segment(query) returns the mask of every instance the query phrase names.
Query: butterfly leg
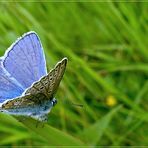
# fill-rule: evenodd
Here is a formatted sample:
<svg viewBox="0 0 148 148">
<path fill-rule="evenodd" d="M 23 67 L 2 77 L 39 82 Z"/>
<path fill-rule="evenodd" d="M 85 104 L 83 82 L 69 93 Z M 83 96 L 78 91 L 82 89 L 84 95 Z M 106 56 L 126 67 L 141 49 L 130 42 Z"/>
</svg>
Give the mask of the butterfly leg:
<svg viewBox="0 0 148 148">
<path fill-rule="evenodd" d="M 36 115 L 34 114 L 32 115 L 31 116 L 31 117 L 37 120 L 36 127 L 37 128 L 40 122 L 46 122 L 47 122 L 48 116 L 47 114 L 41 114 L 37 115 L 36 113 Z M 43 124 L 42 128 L 43 126 L 44 128 L 44 123 Z"/>
<path fill-rule="evenodd" d="M 21 117 L 23 118 L 17 120 L 20 122 L 22 122 L 26 120 L 26 118 L 25 117 Z"/>
<path fill-rule="evenodd" d="M 38 127 L 41 122 L 39 121 L 37 121 L 36 124 L 36 128 L 38 128 Z M 43 122 L 41 127 L 43 128 L 44 127 L 44 123 Z"/>
<path fill-rule="evenodd" d="M 39 116 L 38 115 L 38 120 L 42 122 L 47 122 L 48 120 L 48 115 L 47 114 L 43 114 Z"/>
<path fill-rule="evenodd" d="M 36 128 L 37 128 L 40 122 L 41 121 L 37 121 L 36 124 Z"/>
</svg>

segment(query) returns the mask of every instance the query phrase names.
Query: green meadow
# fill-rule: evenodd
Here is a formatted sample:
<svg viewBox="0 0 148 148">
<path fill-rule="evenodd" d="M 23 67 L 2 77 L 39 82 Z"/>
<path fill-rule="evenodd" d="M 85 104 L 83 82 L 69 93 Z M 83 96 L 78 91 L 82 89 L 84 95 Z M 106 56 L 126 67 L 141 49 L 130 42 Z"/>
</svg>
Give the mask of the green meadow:
<svg viewBox="0 0 148 148">
<path fill-rule="evenodd" d="M 3 56 L 7 48 L 19 37 L 23 34 L 29 31 L 35 31 L 39 36 L 43 46 L 46 58 L 48 72 L 60 60 L 64 57 L 68 57 L 68 62 L 66 71 L 56 95 L 58 102 L 56 106 L 52 109 L 49 115 L 48 123 L 39 123 L 36 128 L 37 121 L 30 118 L 16 117 L 0 113 L 0 146 L 7 146 L 11 147 L 24 146 L 28 146 L 32 147 L 37 146 L 101 146 L 144 146 L 148 145 L 148 2 L 114 2 L 110 1 L 106 2 L 41 2 L 19 2 L 15 1 L 6 2 L 4 1 L 0 3 L 0 56 Z"/>
</svg>

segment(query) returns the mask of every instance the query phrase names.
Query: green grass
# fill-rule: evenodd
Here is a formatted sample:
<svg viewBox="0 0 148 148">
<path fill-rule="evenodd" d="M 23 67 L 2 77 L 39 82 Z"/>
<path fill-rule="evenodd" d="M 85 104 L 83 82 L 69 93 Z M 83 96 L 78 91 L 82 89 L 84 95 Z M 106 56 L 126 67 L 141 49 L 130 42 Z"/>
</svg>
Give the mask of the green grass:
<svg viewBox="0 0 148 148">
<path fill-rule="evenodd" d="M 48 70 L 54 66 L 56 62 L 64 57 L 68 57 L 68 62 L 67 69 L 56 96 L 58 103 L 49 115 L 49 122 L 43 126 L 42 123 L 36 128 L 36 121 L 30 118 L 19 122 L 18 119 L 23 117 L 13 117 L 8 115 L 0 114 L 0 145 L 17 146 L 25 146 L 74 145 L 85 145 L 134 146 L 141 146 L 148 145 L 148 90 L 148 42 L 147 38 L 148 32 L 148 19 L 147 14 L 148 6 L 147 2 L 129 2 L 105 2 L 99 3 L 91 2 L 67 3 L 27 2 L 0 2 L 0 55 L 2 56 L 7 48 L 21 35 L 26 32 L 32 30 L 37 32 L 42 42 L 45 51 Z M 83 104 L 83 108 L 73 106 L 68 102 Z M 108 101 L 115 102 L 111 104 Z"/>
</svg>

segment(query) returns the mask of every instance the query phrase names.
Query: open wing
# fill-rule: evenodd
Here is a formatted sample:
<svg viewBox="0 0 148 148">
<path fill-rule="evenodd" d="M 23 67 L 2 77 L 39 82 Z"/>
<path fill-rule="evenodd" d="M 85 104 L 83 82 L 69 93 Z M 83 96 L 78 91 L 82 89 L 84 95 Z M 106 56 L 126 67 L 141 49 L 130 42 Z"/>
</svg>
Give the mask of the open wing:
<svg viewBox="0 0 148 148">
<path fill-rule="evenodd" d="M 62 78 L 64 74 L 66 66 L 67 60 L 67 58 L 65 58 L 56 64 L 55 68 L 50 71 L 47 75 L 43 77 L 38 81 L 33 84 L 32 85 L 29 89 L 27 89 L 24 95 L 16 98 L 12 100 L 10 100 L 3 104 L 1 109 L 14 109 L 28 106 L 32 106 L 41 104 L 41 102 L 46 100 L 49 99 L 53 99 L 53 97 L 55 94 Z"/>
<path fill-rule="evenodd" d="M 11 45 L 5 54 L 3 58 L 3 63 L 4 67 L 11 75 L 13 77 L 25 88 L 27 88 L 31 86 L 33 82 L 37 81 L 43 76 L 47 74 L 46 67 L 45 58 L 42 46 L 39 38 L 35 32 L 28 32 L 18 39 L 15 43 Z"/>
<path fill-rule="evenodd" d="M 57 90 L 61 80 L 64 74 L 66 67 L 67 62 L 67 58 L 63 58 L 61 61 L 56 64 L 55 68 L 50 71 L 47 75 L 43 77 L 38 81 L 33 84 L 30 88 L 26 90 L 25 94 L 34 94 L 32 95 L 36 94 L 41 93 L 45 95 L 46 97 L 46 99 L 50 99 L 51 100 L 54 96 Z"/>
<path fill-rule="evenodd" d="M 4 102 L 6 100 L 14 98 L 21 95 L 22 94 L 24 90 L 20 83 L 16 81 L 18 80 L 15 80 L 2 66 L 1 61 L 0 63 L 0 103 Z"/>
</svg>

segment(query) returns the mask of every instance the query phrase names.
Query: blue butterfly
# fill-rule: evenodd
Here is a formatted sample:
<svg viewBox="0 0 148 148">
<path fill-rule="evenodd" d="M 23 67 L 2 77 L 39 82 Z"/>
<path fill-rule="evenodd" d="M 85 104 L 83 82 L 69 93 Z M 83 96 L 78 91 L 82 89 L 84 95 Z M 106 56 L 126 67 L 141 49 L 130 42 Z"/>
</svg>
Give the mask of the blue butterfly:
<svg viewBox="0 0 148 148">
<path fill-rule="evenodd" d="M 0 58 L 0 101 L 1 105 L 0 107 L 0 111 L 8 114 L 28 116 L 34 118 L 39 121 L 47 121 L 47 116 L 51 109 L 57 102 L 54 97 L 61 80 L 64 74 L 66 67 L 67 62 L 67 58 L 64 58 L 59 62 L 56 65 L 49 73 L 47 73 L 45 57 L 42 45 L 38 36 L 35 32 L 32 31 L 25 34 L 21 37 L 14 43 L 10 47 L 6 52 L 4 56 Z"/>
</svg>

